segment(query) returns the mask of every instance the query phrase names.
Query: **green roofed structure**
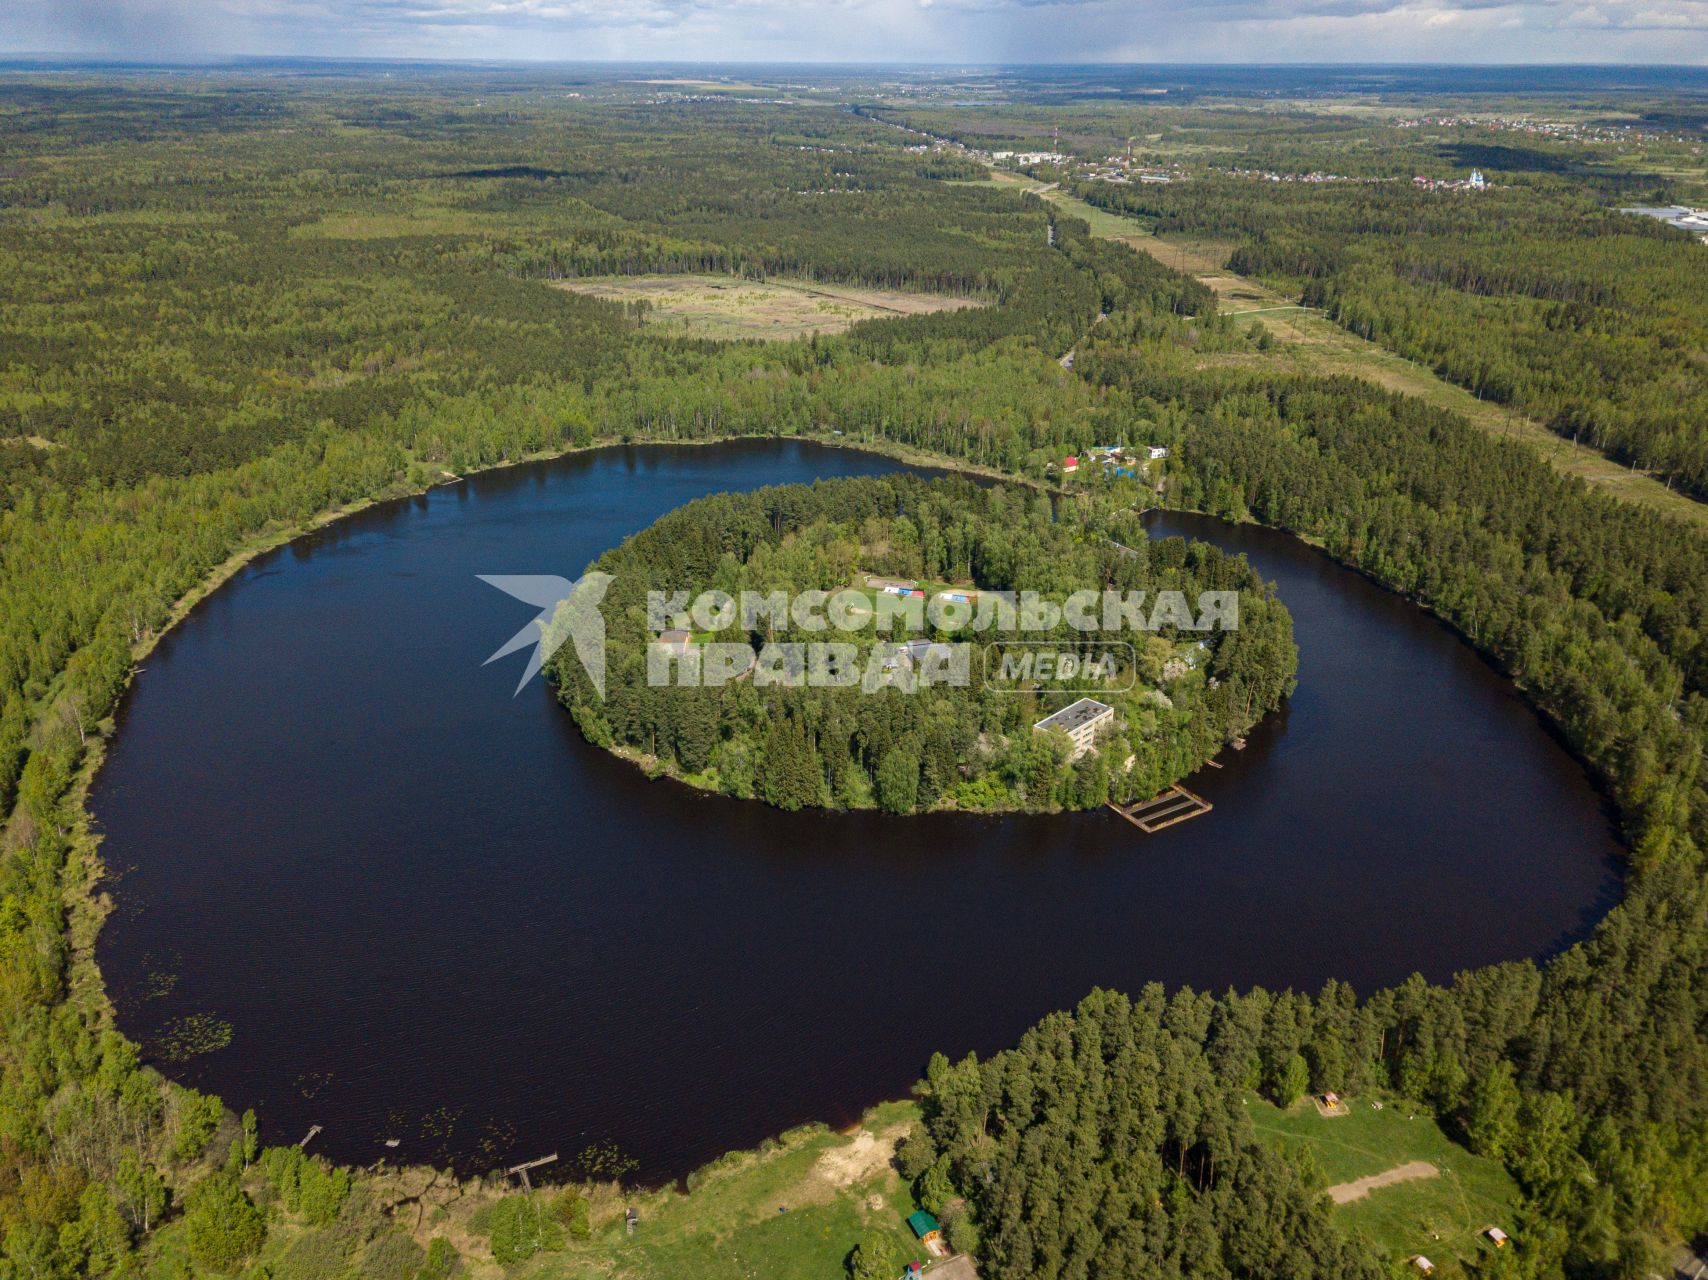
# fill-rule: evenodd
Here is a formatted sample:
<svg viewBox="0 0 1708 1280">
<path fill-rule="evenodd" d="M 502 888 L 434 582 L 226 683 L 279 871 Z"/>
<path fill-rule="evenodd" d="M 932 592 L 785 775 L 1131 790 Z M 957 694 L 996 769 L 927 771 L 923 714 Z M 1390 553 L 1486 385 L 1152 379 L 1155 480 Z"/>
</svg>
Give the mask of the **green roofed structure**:
<svg viewBox="0 0 1708 1280">
<path fill-rule="evenodd" d="M 908 1224 L 918 1238 L 923 1241 L 929 1236 L 940 1231 L 938 1222 L 932 1214 L 923 1210 L 919 1210 L 911 1214 L 907 1219 Z"/>
</svg>

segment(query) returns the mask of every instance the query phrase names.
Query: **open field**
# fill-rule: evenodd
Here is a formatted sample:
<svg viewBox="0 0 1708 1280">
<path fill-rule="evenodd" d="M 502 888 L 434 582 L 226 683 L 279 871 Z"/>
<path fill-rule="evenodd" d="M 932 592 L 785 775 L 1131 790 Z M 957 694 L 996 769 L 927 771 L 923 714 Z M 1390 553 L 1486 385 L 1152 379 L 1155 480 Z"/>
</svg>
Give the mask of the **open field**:
<svg viewBox="0 0 1708 1280">
<path fill-rule="evenodd" d="M 902 1258 L 925 1258 L 904 1221 L 915 1208 L 909 1189 L 890 1164 L 896 1143 L 917 1120 L 917 1107 L 904 1101 L 875 1108 L 856 1132 L 844 1136 L 814 1126 L 786 1136 L 774 1148 L 730 1157 L 728 1164 L 702 1175 L 688 1196 L 672 1190 L 643 1194 L 596 1211 L 593 1238 L 557 1253 L 542 1254 L 510 1275 L 555 1280 L 611 1277 L 617 1280 L 745 1280 L 756 1275 L 776 1279 L 841 1276 L 848 1252 L 868 1232 L 891 1230 Z M 621 1209 L 629 1203 L 637 1208 L 641 1222 L 634 1236 L 626 1236 Z"/>
<path fill-rule="evenodd" d="M 1335 1218 L 1393 1259 L 1421 1252 L 1439 1262 L 1448 1257 L 1473 1258 L 1488 1247 L 1479 1234 L 1491 1224 L 1511 1231 L 1518 1188 L 1498 1162 L 1474 1155 L 1451 1141 L 1430 1116 L 1403 1101 L 1391 1100 L 1378 1112 L 1366 1096 L 1349 1100 L 1350 1114 L 1326 1119 L 1306 1100 L 1283 1112 L 1254 1095 L 1249 1102 L 1250 1115 L 1261 1137 L 1288 1153 L 1308 1153 L 1331 1187 L 1339 1190 Z"/>
<path fill-rule="evenodd" d="M 687 274 L 591 277 L 555 282 L 557 287 L 623 303 L 647 302 L 646 325 L 670 335 L 725 339 L 794 339 L 815 333 L 838 334 L 861 320 L 984 306 L 981 300 L 968 297 L 783 280 L 756 281 L 733 276 Z"/>
<path fill-rule="evenodd" d="M 1233 245 L 1209 241 L 1152 235 L 1138 221 L 1096 209 L 1056 189 L 1041 195 L 1091 222 L 1093 233 L 1128 245 L 1177 270 L 1192 274 L 1216 293 L 1221 310 L 1231 315 L 1250 314 L 1245 323 L 1262 323 L 1276 341 L 1271 353 L 1208 358 L 1260 367 L 1282 361 L 1301 373 L 1354 376 L 1459 413 L 1484 430 L 1506 438 L 1522 440 L 1539 450 L 1555 468 L 1627 501 L 1642 504 L 1662 513 L 1708 525 L 1708 506 L 1671 490 L 1648 474 L 1628 468 L 1587 446 L 1574 444 L 1519 412 L 1479 398 L 1424 367 L 1352 333 L 1316 311 L 1300 307 L 1296 299 L 1225 268 Z M 1041 185 L 1024 179 L 1034 191 Z"/>
<path fill-rule="evenodd" d="M 1149 235 L 1133 220 L 1089 204 L 1051 184 L 1044 184 L 1023 175 L 1004 170 L 991 170 L 991 177 L 998 185 L 1022 188 L 1043 197 L 1072 215 L 1087 222 L 1093 235 L 1106 238 L 1124 240 L 1136 235 Z"/>
<path fill-rule="evenodd" d="M 523 1193 L 519 1182 L 499 1180 L 461 1183 L 425 1168 L 404 1168 L 377 1175 L 371 1188 L 383 1203 L 397 1207 L 395 1226 L 422 1246 L 441 1236 L 459 1253 L 458 1275 L 470 1280 L 745 1280 L 815 1280 L 846 1275 L 846 1257 L 862 1239 L 885 1232 L 893 1234 L 899 1258 L 929 1260 L 905 1222 L 917 1207 L 908 1185 L 891 1165 L 898 1144 L 918 1122 L 917 1104 L 906 1101 L 878 1105 L 851 1131 L 837 1134 L 820 1125 L 806 1125 L 752 1151 L 732 1153 L 690 1177 L 691 1190 L 626 1191 L 611 1182 L 587 1187 L 591 1236 L 580 1242 L 558 1232 L 560 1243 L 506 1269 L 490 1257 L 488 1239 L 499 1200 Z M 291 1268 L 303 1251 L 332 1244 L 331 1235 L 292 1216 L 275 1222 L 259 1262 L 271 1275 L 311 1275 Z M 188 1275 L 183 1222 L 175 1220 L 153 1238 L 148 1280 Z M 562 1189 L 542 1184 L 532 1193 L 547 1216 Z M 625 1212 L 633 1207 L 639 1220 L 632 1236 L 625 1230 Z"/>
<path fill-rule="evenodd" d="M 778 1151 L 740 1157 L 730 1168 L 713 1173 L 689 1198 L 666 1192 L 641 1207 L 643 1226 L 634 1238 L 625 1238 L 620 1220 L 614 1220 L 597 1233 L 590 1246 L 603 1256 L 600 1272 L 620 1276 L 812 1276 L 838 1273 L 848 1252 L 867 1230 L 890 1228 L 903 1249 L 911 1239 L 904 1218 L 915 1207 L 906 1186 L 888 1163 L 896 1141 L 912 1123 L 913 1108 L 902 1105 L 873 1114 L 870 1127 L 848 1138 L 821 1131 Z M 546 1266 L 539 1275 L 576 1275 L 576 1269 Z"/>
</svg>

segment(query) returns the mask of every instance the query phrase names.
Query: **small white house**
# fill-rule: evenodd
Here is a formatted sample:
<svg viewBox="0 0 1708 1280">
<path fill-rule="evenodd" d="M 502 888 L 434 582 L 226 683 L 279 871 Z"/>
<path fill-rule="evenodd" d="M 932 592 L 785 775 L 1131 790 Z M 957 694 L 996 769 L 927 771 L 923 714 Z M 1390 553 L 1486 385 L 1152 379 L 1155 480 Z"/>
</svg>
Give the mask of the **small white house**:
<svg viewBox="0 0 1708 1280">
<path fill-rule="evenodd" d="M 1167 459 L 1169 452 L 1166 446 L 1152 445 L 1147 447 L 1146 452 L 1148 459 L 1155 461 L 1156 460 Z"/>
</svg>

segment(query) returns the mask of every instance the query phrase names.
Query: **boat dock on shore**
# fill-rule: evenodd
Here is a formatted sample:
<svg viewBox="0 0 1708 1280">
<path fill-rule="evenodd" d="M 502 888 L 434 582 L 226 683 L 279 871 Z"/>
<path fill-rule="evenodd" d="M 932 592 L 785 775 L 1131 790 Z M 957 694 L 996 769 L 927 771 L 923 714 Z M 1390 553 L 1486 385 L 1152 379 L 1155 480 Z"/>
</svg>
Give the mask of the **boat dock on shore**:
<svg viewBox="0 0 1708 1280">
<path fill-rule="evenodd" d="M 1107 806 L 1149 835 L 1166 828 L 1210 812 L 1214 806 L 1200 796 L 1181 785 L 1176 784 L 1155 797 L 1123 806 L 1110 801 Z"/>
</svg>

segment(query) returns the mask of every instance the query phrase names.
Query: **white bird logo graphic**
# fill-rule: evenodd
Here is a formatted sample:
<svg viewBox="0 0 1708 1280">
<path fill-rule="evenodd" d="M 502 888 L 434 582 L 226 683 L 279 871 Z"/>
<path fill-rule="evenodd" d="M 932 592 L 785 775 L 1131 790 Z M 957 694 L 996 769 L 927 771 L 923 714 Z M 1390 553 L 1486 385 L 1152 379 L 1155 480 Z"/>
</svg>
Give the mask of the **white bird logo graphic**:
<svg viewBox="0 0 1708 1280">
<path fill-rule="evenodd" d="M 531 645 L 533 649 L 513 696 L 517 694 L 567 640 L 572 640 L 579 660 L 601 698 L 605 692 L 605 625 L 598 608 L 614 576 L 592 569 L 574 583 L 556 575 L 477 575 L 481 580 L 519 600 L 537 607 L 542 611 L 483 662 L 483 666 Z"/>
</svg>

